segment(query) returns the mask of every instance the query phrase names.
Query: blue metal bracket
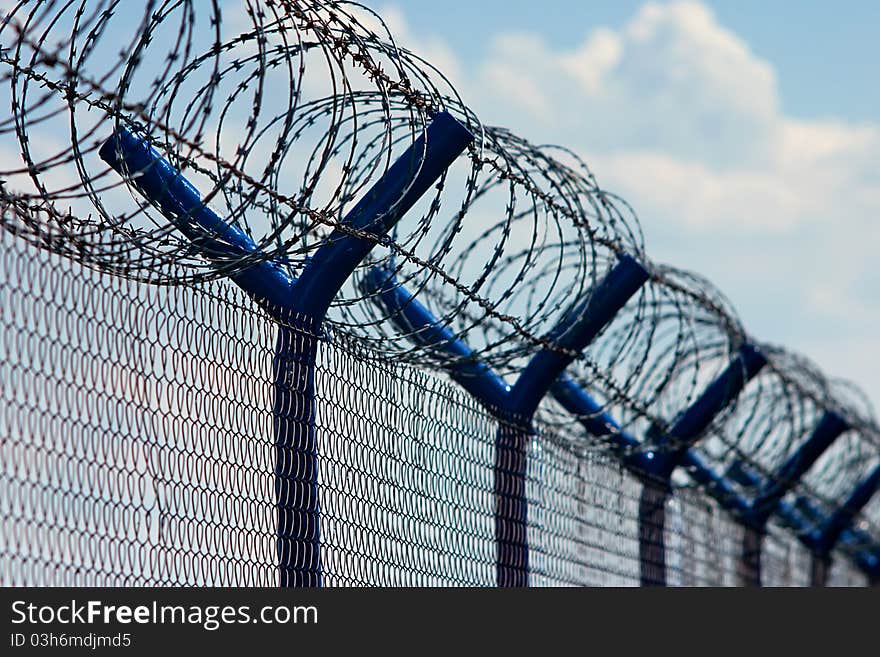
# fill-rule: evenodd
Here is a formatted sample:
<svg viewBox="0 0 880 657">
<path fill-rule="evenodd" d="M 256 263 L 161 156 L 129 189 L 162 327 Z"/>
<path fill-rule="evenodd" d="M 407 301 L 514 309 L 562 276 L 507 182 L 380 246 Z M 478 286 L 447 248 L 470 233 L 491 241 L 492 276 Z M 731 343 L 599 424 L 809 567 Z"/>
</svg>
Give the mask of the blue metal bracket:
<svg viewBox="0 0 880 657">
<path fill-rule="evenodd" d="M 273 433 L 276 453 L 275 486 L 277 517 L 276 548 L 281 586 L 320 586 L 322 579 L 320 552 L 320 512 L 318 484 L 318 447 L 315 422 L 315 368 L 319 330 L 330 305 L 350 275 L 375 245 L 437 180 L 473 140 L 473 135 L 447 112 L 437 113 L 425 132 L 394 163 L 342 220 L 341 224 L 319 248 L 296 280 L 277 263 L 259 256 L 257 245 L 239 228 L 224 221 L 201 201 L 200 193 L 144 139 L 119 126 L 98 153 L 114 170 L 127 177 L 185 235 L 208 261 L 219 267 L 250 258 L 247 267 L 232 269 L 228 276 L 280 323 L 273 362 Z"/>
<path fill-rule="evenodd" d="M 817 509 L 805 498 L 799 497 L 793 505 L 781 500 L 775 512 L 781 521 L 783 525 L 795 532 L 799 537 L 803 537 L 817 518 L 821 517 L 821 512 Z M 738 461 L 729 467 L 726 474 L 730 481 L 734 482 L 745 488 L 755 489 L 760 488 L 762 481 L 761 477 L 743 463 Z M 746 501 L 738 517 L 745 523 L 750 522 L 750 514 L 752 510 L 751 501 Z"/>
<path fill-rule="evenodd" d="M 408 333 L 410 338 L 438 358 L 453 379 L 461 385 L 500 421 L 496 436 L 494 473 L 495 501 L 495 531 L 497 551 L 496 579 L 499 586 L 515 587 L 528 585 L 527 504 L 525 488 L 527 442 L 533 433 L 532 418 L 540 402 L 563 371 L 612 319 L 648 279 L 649 273 L 633 258 L 623 254 L 611 271 L 545 338 L 549 345 L 535 354 L 511 388 L 445 327 L 440 325 L 425 307 L 397 284 L 391 272 L 385 269 L 373 269 L 362 283 L 365 292 L 373 294 L 376 303 L 384 307 L 393 322 Z"/>
<path fill-rule="evenodd" d="M 396 281 L 393 270 L 383 267 L 374 267 L 368 271 L 360 283 L 363 293 L 373 295 L 371 301 L 383 308 L 396 326 L 414 343 L 429 352 L 440 364 L 453 380 L 461 386 L 495 416 L 505 406 L 511 387 L 488 366 L 480 360 L 464 342 L 456 338 L 449 328 L 440 324 L 425 306 Z"/>
<path fill-rule="evenodd" d="M 738 518 L 743 518 L 748 512 L 750 508 L 749 503 L 731 484 L 729 480 L 715 472 L 711 467 L 707 465 L 699 455 L 690 449 L 684 455 L 681 462 L 681 467 L 685 468 L 692 479 L 703 487 L 710 496 L 718 502 L 721 507 Z"/>
<path fill-rule="evenodd" d="M 849 425 L 837 414 L 832 411 L 826 411 L 814 431 L 761 487 L 751 504 L 750 512 L 745 516 L 743 541 L 739 568 L 741 583 L 746 586 L 761 586 L 761 562 L 763 539 L 770 516 L 778 511 L 784 497 L 840 435 L 849 429 Z"/>
<path fill-rule="evenodd" d="M 157 206 L 182 234 L 187 237 L 206 259 L 220 267 L 247 258 L 254 258 L 247 268 L 234 270 L 229 277 L 260 304 L 270 309 L 290 309 L 293 278 L 277 263 L 258 258 L 258 247 L 249 236 L 237 226 L 226 222 L 202 201 L 199 191 L 151 145 L 148 139 L 136 135 L 120 125 L 99 149 L 99 156 L 116 171 L 129 179 L 137 190 Z"/>
<path fill-rule="evenodd" d="M 590 434 L 599 439 L 614 452 L 617 457 L 633 471 L 641 474 L 649 469 L 650 464 L 642 450 L 641 442 L 626 431 L 605 411 L 603 407 L 588 394 L 567 374 L 562 373 L 552 385 L 550 391 L 556 401 L 571 414 L 576 417 L 578 421 Z"/>
<path fill-rule="evenodd" d="M 725 500 L 739 500 L 736 496 L 728 497 L 721 481 L 709 476 L 710 471 L 701 467 L 699 460 L 690 450 L 698 441 L 714 418 L 736 399 L 746 384 L 763 368 L 767 361 L 757 348 L 749 344 L 744 344 L 722 373 L 709 385 L 692 405 L 682 412 L 667 433 L 656 432 L 657 449 L 647 453 L 649 460 L 648 467 L 642 479 L 643 485 L 639 510 L 641 580 L 643 586 L 666 586 L 665 524 L 665 508 L 671 489 L 671 475 L 687 456 L 694 474 L 703 476 Z"/>
<path fill-rule="evenodd" d="M 531 418 L 543 398 L 559 376 L 613 318 L 648 279 L 650 273 L 630 255 L 622 255 L 614 267 L 583 301 L 567 314 L 545 338 L 552 348 L 543 348 L 535 354 L 517 380 L 511 392 L 508 403 L 511 410 L 521 418 Z"/>
<path fill-rule="evenodd" d="M 803 442 L 767 482 L 763 486 L 752 503 L 752 524 L 761 529 L 776 510 L 782 499 L 842 433 L 849 429 L 849 424 L 837 414 L 828 410 L 823 415 L 819 423 L 809 438 Z"/>
<path fill-rule="evenodd" d="M 653 474 L 660 479 L 668 479 L 689 450 L 697 443 L 711 422 L 737 398 L 747 383 L 756 376 L 767 363 L 766 357 L 753 345 L 745 342 L 725 369 L 706 389 L 693 404 L 681 413 L 668 432 L 658 437 L 658 444 L 652 468 Z"/>
<path fill-rule="evenodd" d="M 625 430 L 591 397 L 567 375 L 563 373 L 550 390 L 555 399 L 570 413 L 576 417 L 581 424 L 591 435 L 602 440 L 632 474 L 641 480 L 650 475 L 654 467 L 653 462 L 655 454 L 652 450 L 646 451 L 643 444 L 630 433 Z M 682 455 L 680 464 L 699 485 L 725 509 L 737 515 L 743 515 L 749 508 L 748 502 L 722 477 L 712 471 L 695 452 L 689 450 Z"/>
<path fill-rule="evenodd" d="M 806 496 L 797 496 L 793 505 L 783 500 L 779 502 L 776 513 L 784 526 L 795 532 L 799 539 L 813 554 L 811 586 L 824 586 L 827 576 L 827 565 L 835 545 L 840 545 L 857 566 L 871 577 L 877 561 L 871 557 L 871 549 L 865 547 L 875 545 L 873 538 L 866 533 L 851 526 L 852 519 L 864 505 L 862 501 L 873 483 L 873 479 L 880 466 L 867 477 L 858 485 L 842 508 L 827 517 Z M 763 483 L 759 476 L 741 463 L 736 462 L 727 470 L 730 478 L 744 487 L 757 488 Z M 839 533 L 832 541 L 830 528 Z"/>
<path fill-rule="evenodd" d="M 880 487 L 880 465 L 878 465 L 857 485 L 845 502 L 822 523 L 819 527 L 807 537 L 816 553 L 827 557 L 834 549 L 840 540 L 845 538 L 847 533 L 851 530 L 853 520 L 870 501 Z"/>
<path fill-rule="evenodd" d="M 336 229 L 312 257 L 311 261 L 299 277 L 294 302 L 297 312 L 322 317 L 344 283 L 376 244 L 376 240 L 386 235 L 438 179 L 453 162 L 474 141 L 474 135 L 446 111 L 437 114 L 427 128 L 425 136 L 419 137 L 394 163 L 345 217 L 341 222 L 346 228 L 366 233 L 368 237 L 353 236 L 347 231 Z"/>
</svg>

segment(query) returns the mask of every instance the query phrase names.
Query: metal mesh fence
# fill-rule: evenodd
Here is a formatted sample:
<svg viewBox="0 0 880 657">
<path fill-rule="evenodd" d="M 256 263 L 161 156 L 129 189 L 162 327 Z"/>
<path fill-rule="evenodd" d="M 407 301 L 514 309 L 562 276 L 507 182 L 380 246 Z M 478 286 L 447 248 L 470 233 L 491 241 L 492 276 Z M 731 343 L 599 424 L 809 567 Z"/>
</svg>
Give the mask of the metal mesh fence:
<svg viewBox="0 0 880 657">
<path fill-rule="evenodd" d="M 222 280 L 172 287 L 146 285 L 92 270 L 0 231 L 0 544 L 0 585 L 274 585 L 277 575 L 271 383 L 276 326 L 233 285 Z M 320 341 L 316 371 L 316 423 L 320 456 L 321 557 L 325 585 L 490 585 L 495 583 L 493 460 L 498 420 L 443 374 L 373 353 L 354 337 L 333 330 Z M 599 446 L 574 449 L 554 426 L 540 424 L 528 447 L 527 498 L 531 585 L 637 585 L 639 581 L 638 507 L 641 484 Z M 700 492 L 684 488 L 670 498 L 666 528 L 669 584 L 735 585 L 740 526 Z M 770 529 L 765 555 L 767 584 L 809 584 L 809 555 L 790 535 Z M 842 586 L 865 583 L 847 560 L 834 559 L 829 582 Z"/>
<path fill-rule="evenodd" d="M 6 584 L 60 585 L 203 584 L 266 584 L 276 579 L 271 540 L 274 530 L 271 472 L 269 369 L 274 331 L 259 315 L 241 309 L 242 296 L 232 287 L 219 282 L 199 288 L 146 286 L 102 274 L 28 246 L 5 233 L 2 238 L 2 357 L 0 363 L 2 394 L 2 539 L 0 578 Z"/>
</svg>

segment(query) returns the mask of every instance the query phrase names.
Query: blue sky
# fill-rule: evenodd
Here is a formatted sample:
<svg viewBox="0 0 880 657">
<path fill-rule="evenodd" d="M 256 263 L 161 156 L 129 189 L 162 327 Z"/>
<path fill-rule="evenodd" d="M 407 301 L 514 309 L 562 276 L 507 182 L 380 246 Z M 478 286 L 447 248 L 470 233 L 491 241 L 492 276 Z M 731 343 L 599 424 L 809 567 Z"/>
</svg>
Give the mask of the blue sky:
<svg viewBox="0 0 880 657">
<path fill-rule="evenodd" d="M 880 319 L 880 279 L 875 262 L 880 233 L 880 92 L 875 69 L 880 57 L 880 2 L 641 2 L 637 1 L 539 2 L 400 0 L 371 6 L 384 16 L 400 43 L 426 56 L 453 79 L 463 96 L 486 123 L 509 126 L 535 143 L 562 143 L 584 156 L 603 186 L 626 197 L 640 214 L 651 258 L 705 274 L 732 299 L 748 329 L 759 338 L 802 351 L 832 376 L 852 379 L 880 403 L 880 347 L 876 335 Z"/>
<path fill-rule="evenodd" d="M 757 55 L 770 61 L 777 70 L 784 110 L 799 118 L 836 117 L 851 120 L 880 120 L 880 94 L 876 66 L 880 59 L 880 3 L 873 0 L 846 0 L 839 2 L 824 0 L 716 0 L 706 2 L 721 23 L 744 39 Z M 512 30 L 531 29 L 563 47 L 575 46 L 588 32 L 599 26 L 620 27 L 644 4 L 644 0 L 473 0 L 447 0 L 441 4 L 427 0 L 399 0 L 396 4 L 419 33 L 432 33 L 442 36 L 464 61 L 474 61 L 485 55 L 488 43 L 485 36 Z"/>
</svg>

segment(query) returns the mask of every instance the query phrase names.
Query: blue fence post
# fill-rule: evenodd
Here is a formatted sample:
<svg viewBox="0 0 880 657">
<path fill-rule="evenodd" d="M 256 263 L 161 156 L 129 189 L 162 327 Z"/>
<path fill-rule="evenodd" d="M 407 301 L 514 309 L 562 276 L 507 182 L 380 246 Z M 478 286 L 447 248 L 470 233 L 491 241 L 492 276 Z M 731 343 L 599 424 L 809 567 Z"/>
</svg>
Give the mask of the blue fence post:
<svg viewBox="0 0 880 657">
<path fill-rule="evenodd" d="M 810 587 L 826 587 L 832 559 L 831 552 L 834 548 L 833 544 L 823 548 L 822 528 L 834 514 L 834 512 L 827 517 L 805 496 L 798 496 L 793 506 L 781 501 L 777 512 L 784 525 L 794 530 L 802 544 L 811 551 L 810 578 Z M 871 544 L 871 539 L 848 527 L 846 522 L 834 544 L 845 545 L 855 565 L 864 570 L 862 561 L 858 555 L 859 550 L 857 546 Z M 796 522 L 791 521 L 793 516 L 797 518 Z"/>
<path fill-rule="evenodd" d="M 235 270 L 228 276 L 257 302 L 270 311 L 290 307 L 290 290 L 293 280 L 277 263 L 258 258 L 258 247 L 247 234 L 236 226 L 226 222 L 209 207 L 203 204 L 199 191 L 150 145 L 149 140 L 135 135 L 123 127 L 118 127 L 99 149 L 99 156 L 118 173 L 129 178 L 135 188 L 158 207 L 180 232 L 198 248 L 205 258 L 219 265 L 250 257 L 254 258 L 248 267 Z"/>
<path fill-rule="evenodd" d="M 333 300 L 352 273 L 375 245 L 440 177 L 473 140 L 473 135 L 447 112 L 440 112 L 430 123 L 424 136 L 420 137 L 392 165 L 342 220 L 342 226 L 360 232 L 362 236 L 337 228 L 316 251 L 293 285 L 291 321 L 281 323 L 276 356 L 276 407 L 279 426 L 276 436 L 276 484 L 278 492 L 278 549 L 282 586 L 320 585 L 321 579 L 317 450 L 314 381 L 319 329 Z"/>
<path fill-rule="evenodd" d="M 532 418 L 540 402 L 563 371 L 612 319 L 649 278 L 648 272 L 632 257 L 623 255 L 609 274 L 601 281 L 582 304 L 569 313 L 546 338 L 552 346 L 543 348 L 530 361 L 518 378 L 509 395 L 508 412 L 501 421 L 496 437 L 494 476 L 496 505 L 495 514 L 496 536 L 498 543 L 498 561 L 497 580 L 499 586 L 516 587 L 528 585 L 527 502 L 525 487 L 528 441 L 533 434 Z"/>
<path fill-rule="evenodd" d="M 830 554 L 822 554 L 815 551 L 811 552 L 810 571 L 810 587 L 826 587 L 831 563 Z"/>
<path fill-rule="evenodd" d="M 767 361 L 756 347 L 747 343 L 741 346 L 737 354 L 722 373 L 711 383 L 691 406 L 681 413 L 670 429 L 664 434 L 657 432 L 649 438 L 656 440 L 657 449 L 647 453 L 650 463 L 642 477 L 642 490 L 639 507 L 639 537 L 641 582 L 643 586 L 666 586 L 665 525 L 665 509 L 671 490 L 671 475 L 698 441 L 714 418 L 736 398 L 747 383 L 763 368 Z"/>
<path fill-rule="evenodd" d="M 230 278 L 273 315 L 280 325 L 273 360 L 273 434 L 275 453 L 275 489 L 277 516 L 276 543 L 280 586 L 320 586 L 323 578 L 320 556 L 320 510 L 318 490 L 318 450 L 315 421 L 315 366 L 320 326 L 336 294 L 369 252 L 473 141 L 473 135 L 447 112 L 437 113 L 425 132 L 393 164 L 344 218 L 338 227 L 319 248 L 296 280 L 291 277 L 276 263 L 255 257 L 249 265 L 230 274 Z M 226 261 L 258 255 L 256 245 L 241 230 L 227 223 L 202 203 L 199 192 L 145 140 L 120 127 L 102 147 L 99 155 L 119 173 L 130 176 L 136 188 L 157 206 L 208 260 L 222 266 Z"/>
<path fill-rule="evenodd" d="M 795 532 L 802 543 L 810 550 L 812 555 L 811 572 L 811 586 L 825 586 L 830 560 L 823 552 L 821 535 L 823 528 L 838 523 L 825 515 L 808 497 L 798 496 L 792 505 L 780 500 L 775 512 L 784 526 Z M 853 562 L 869 577 L 876 564 L 866 551 L 865 546 L 876 545 L 869 534 L 850 526 L 850 521 L 844 523 L 836 544 L 843 546 Z M 730 468 L 729 473 L 732 479 L 744 487 L 755 488 L 759 487 L 762 481 L 760 477 L 738 461 Z M 871 474 L 854 491 L 850 499 L 854 500 L 859 489 L 865 490 L 870 484 Z M 738 513 L 738 517 L 746 517 L 746 514 Z M 827 551 L 833 550 L 833 545 Z"/>
<path fill-rule="evenodd" d="M 838 414 L 832 411 L 826 411 L 811 436 L 798 447 L 795 451 L 765 483 L 754 499 L 745 524 L 739 568 L 740 581 L 743 586 L 761 586 L 761 561 L 763 542 L 767 522 L 772 514 L 776 512 L 783 498 L 812 466 L 817 460 L 849 426 Z"/>
<path fill-rule="evenodd" d="M 395 282 L 391 273 L 382 269 L 374 269 L 363 281 L 364 288 L 388 311 L 391 321 L 409 333 L 410 338 L 440 358 L 449 374 L 500 421 L 496 436 L 494 469 L 496 560 L 496 582 L 500 587 L 528 586 L 527 502 L 525 493 L 526 449 L 528 438 L 533 435 L 532 420 L 538 405 L 564 370 L 610 321 L 648 279 L 649 273 L 632 257 L 623 254 L 612 270 L 581 303 L 568 313 L 546 337 L 547 345 L 534 355 L 511 388 L 488 367 L 462 342 L 456 339 L 448 328 L 440 325 L 425 307 Z"/>
</svg>

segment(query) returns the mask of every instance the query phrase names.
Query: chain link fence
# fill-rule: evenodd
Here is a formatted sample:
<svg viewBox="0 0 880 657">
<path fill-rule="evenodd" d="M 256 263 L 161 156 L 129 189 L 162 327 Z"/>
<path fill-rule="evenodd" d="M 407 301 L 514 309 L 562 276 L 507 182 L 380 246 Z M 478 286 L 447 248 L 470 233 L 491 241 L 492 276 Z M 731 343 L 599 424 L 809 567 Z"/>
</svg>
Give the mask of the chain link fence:
<svg viewBox="0 0 880 657">
<path fill-rule="evenodd" d="M 0 444 L 0 585 L 182 585 L 269 586 L 277 581 L 271 382 L 275 327 L 234 285 L 222 280 L 172 287 L 146 285 L 89 269 L 0 231 Z M 320 343 L 316 382 L 324 585 L 494 585 L 493 458 L 497 420 L 441 373 L 376 354 L 352 336 L 336 330 Z M 631 585 L 639 584 L 639 482 L 601 447 L 575 449 L 556 427 L 545 426 L 530 440 L 527 485 L 531 585 Z M 670 497 L 666 530 L 668 578 L 671 585 L 735 585 L 741 527 L 703 493 L 686 487 Z M 767 585 L 809 585 L 810 555 L 792 536 L 772 527 L 765 552 Z M 834 559 L 829 582 L 842 585 L 865 584 L 864 576 L 845 558 Z"/>
</svg>

